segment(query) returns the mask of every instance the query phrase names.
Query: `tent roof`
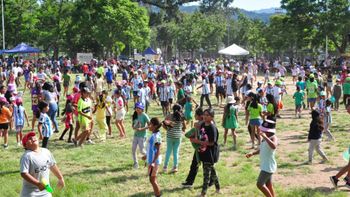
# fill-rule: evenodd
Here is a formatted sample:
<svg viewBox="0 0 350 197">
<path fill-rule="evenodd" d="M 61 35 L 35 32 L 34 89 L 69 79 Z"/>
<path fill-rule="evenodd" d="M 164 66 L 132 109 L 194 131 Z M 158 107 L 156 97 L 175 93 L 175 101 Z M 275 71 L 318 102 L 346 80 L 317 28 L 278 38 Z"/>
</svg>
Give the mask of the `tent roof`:
<svg viewBox="0 0 350 197">
<path fill-rule="evenodd" d="M 37 48 L 32 47 L 24 43 L 20 43 L 22 44 L 19 44 L 15 47 L 14 48 L 9 50 L 5 50 L 4 53 L 37 53 L 41 52 L 41 50 Z"/>
<path fill-rule="evenodd" d="M 218 51 L 220 52 L 217 53 L 227 55 L 239 56 L 248 55 L 249 53 L 250 52 L 242 48 L 235 44 L 231 44 L 233 45 Z"/>
<path fill-rule="evenodd" d="M 150 47 L 148 47 L 143 53 L 143 55 L 157 55 L 157 53 Z"/>
</svg>

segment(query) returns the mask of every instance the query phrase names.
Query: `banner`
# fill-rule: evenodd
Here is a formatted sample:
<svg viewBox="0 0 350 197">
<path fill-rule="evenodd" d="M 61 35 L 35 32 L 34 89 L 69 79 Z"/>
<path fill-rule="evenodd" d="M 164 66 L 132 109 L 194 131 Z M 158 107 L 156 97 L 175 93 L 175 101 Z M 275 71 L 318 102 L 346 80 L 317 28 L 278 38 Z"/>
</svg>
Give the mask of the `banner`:
<svg viewBox="0 0 350 197">
<path fill-rule="evenodd" d="M 77 58 L 78 62 L 82 64 L 83 63 L 88 63 L 88 65 L 93 58 L 93 54 L 91 53 L 77 53 Z"/>
</svg>

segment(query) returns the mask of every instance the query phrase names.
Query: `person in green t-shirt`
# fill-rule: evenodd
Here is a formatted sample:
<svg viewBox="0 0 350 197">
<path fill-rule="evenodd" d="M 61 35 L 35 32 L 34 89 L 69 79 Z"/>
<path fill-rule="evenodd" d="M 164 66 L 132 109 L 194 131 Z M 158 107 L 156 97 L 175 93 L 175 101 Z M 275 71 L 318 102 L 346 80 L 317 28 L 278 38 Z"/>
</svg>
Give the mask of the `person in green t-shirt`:
<svg viewBox="0 0 350 197">
<path fill-rule="evenodd" d="M 344 84 L 343 85 L 343 100 L 345 107 L 346 108 L 349 104 L 350 106 L 350 77 L 347 77 L 345 80 Z"/>
<path fill-rule="evenodd" d="M 64 92 L 63 94 L 65 97 L 68 93 L 68 89 L 71 82 L 71 77 L 68 72 L 70 71 L 67 69 L 66 70 L 65 68 L 64 73 L 62 77 L 63 81 Z"/>
<path fill-rule="evenodd" d="M 142 156 L 146 155 L 145 147 L 146 137 L 148 126 L 150 122 L 150 119 L 147 114 L 143 112 L 144 108 L 144 106 L 141 102 L 137 102 L 135 105 L 135 111 L 132 117 L 132 128 L 135 130 L 134 134 L 132 146 L 132 155 L 134 163 L 134 169 L 136 169 L 139 167 L 138 162 L 138 160 L 136 156 L 136 151 L 138 145 Z"/>
<path fill-rule="evenodd" d="M 295 100 L 295 117 L 297 117 L 297 114 L 300 119 L 301 117 L 301 109 L 303 102 L 304 97 L 304 93 L 299 86 L 297 86 L 296 91 L 293 96 L 293 97 Z"/>
<path fill-rule="evenodd" d="M 78 102 L 77 108 L 78 114 L 78 119 L 80 127 L 82 131 L 82 133 L 77 137 L 78 138 L 73 140 L 74 144 L 77 145 L 81 146 L 85 140 L 90 134 L 91 130 L 92 116 L 91 112 L 92 112 L 91 108 L 92 102 L 89 96 L 91 92 L 89 88 L 88 87 L 84 87 L 81 91 L 81 97 Z"/>
<path fill-rule="evenodd" d="M 316 80 L 314 79 L 314 75 L 312 74 L 309 75 L 310 79 L 306 82 L 307 100 L 309 104 L 310 110 L 312 111 L 317 99 L 318 95 L 318 84 Z"/>
<path fill-rule="evenodd" d="M 193 157 L 190 168 L 190 170 L 185 182 L 183 183 L 182 184 L 183 187 L 192 187 L 193 184 L 197 174 L 200 163 L 200 159 L 199 157 L 198 150 L 200 147 L 200 145 L 196 143 L 192 143 L 193 148 L 195 149 Z M 198 122 L 194 123 L 194 128 L 191 128 L 185 135 L 185 137 L 189 138 L 190 140 L 194 139 L 198 139 L 199 136 L 198 131 L 203 122 L 203 115 L 204 113 L 202 109 L 200 108 L 198 108 L 195 112 L 195 118 L 197 121 Z"/>
<path fill-rule="evenodd" d="M 258 103 L 258 97 L 256 94 L 252 93 L 250 93 L 247 98 L 250 103 L 246 111 L 246 125 L 248 125 L 248 119 L 249 121 L 249 125 L 251 129 L 250 131 L 250 135 L 252 144 L 252 149 L 256 148 L 255 147 L 255 136 L 257 136 L 258 140 L 258 144 L 260 145 L 259 127 L 261 125 L 262 121 L 262 116 L 263 118 L 262 112 L 263 114 L 263 109 L 262 105 Z"/>
</svg>

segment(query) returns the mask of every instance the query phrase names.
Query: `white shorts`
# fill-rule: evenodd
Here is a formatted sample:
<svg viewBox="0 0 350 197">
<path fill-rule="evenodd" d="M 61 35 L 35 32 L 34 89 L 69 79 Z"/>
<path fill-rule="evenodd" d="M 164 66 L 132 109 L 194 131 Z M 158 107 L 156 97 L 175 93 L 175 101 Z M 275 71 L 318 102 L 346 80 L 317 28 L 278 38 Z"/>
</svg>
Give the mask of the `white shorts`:
<svg viewBox="0 0 350 197">
<path fill-rule="evenodd" d="M 116 112 L 116 120 L 124 120 L 126 112 L 125 109 L 122 109 Z"/>
</svg>

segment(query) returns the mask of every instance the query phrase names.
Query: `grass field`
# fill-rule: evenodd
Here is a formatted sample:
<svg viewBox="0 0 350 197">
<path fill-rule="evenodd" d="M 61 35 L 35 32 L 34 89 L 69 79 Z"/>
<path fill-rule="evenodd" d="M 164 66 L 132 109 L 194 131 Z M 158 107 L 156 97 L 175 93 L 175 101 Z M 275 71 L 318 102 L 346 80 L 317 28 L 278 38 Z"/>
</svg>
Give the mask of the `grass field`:
<svg viewBox="0 0 350 197">
<path fill-rule="evenodd" d="M 55 190 L 53 196 L 153 196 L 153 191 L 147 176 L 147 168 L 133 169 L 133 162 L 131 156 L 131 144 L 133 132 L 131 128 L 131 110 L 126 116 L 127 139 L 118 139 L 118 132 L 114 124 L 112 127 L 115 138 L 108 139 L 106 143 L 98 143 L 94 145 L 87 145 L 80 149 L 57 139 L 65 126 L 60 122 L 60 133 L 52 136 L 49 143 L 49 148 L 53 153 L 58 164 L 65 178 L 66 186 L 62 191 Z M 277 152 L 278 171 L 274 176 L 274 180 L 277 196 L 295 197 L 324 196 L 350 196 L 349 189 L 342 187 L 338 191 L 334 191 L 328 177 L 334 175 L 346 162 L 342 159 L 341 154 L 349 145 L 350 133 L 350 115 L 346 114 L 343 105 L 340 111 L 333 113 L 333 123 L 331 130 L 337 141 L 323 143 L 324 150 L 330 159 L 330 163 L 322 164 L 316 163 L 322 159 L 317 155 L 313 165 L 306 165 L 308 144 L 306 142 L 308 129 L 311 118 L 308 111 L 304 111 L 302 119 L 294 119 L 294 105 L 291 97 L 294 90 L 292 83 L 288 83 L 289 94 L 284 96 L 285 107 L 277 124 L 277 132 L 280 142 Z M 255 185 L 259 170 L 259 160 L 258 155 L 251 159 L 246 159 L 245 154 L 249 152 L 249 136 L 244 123 L 243 111 L 239 112 L 240 124 L 238 131 L 238 149 L 231 150 L 232 138 L 228 137 L 228 144 L 222 148 L 220 159 L 216 166 L 222 188 L 222 194 L 214 194 L 216 188 L 210 188 L 207 196 L 240 196 L 249 197 L 262 195 Z M 192 189 L 181 189 L 181 184 L 186 178 L 194 151 L 189 141 L 183 137 L 180 153 L 180 161 L 179 172 L 175 174 L 160 174 L 158 179 L 163 196 L 196 196 L 200 193 L 203 180 L 201 167 Z M 0 196 L 18 196 L 21 190 L 22 180 L 19 171 L 19 161 L 24 149 L 16 146 L 15 133 L 11 131 L 8 150 L 0 149 Z M 160 106 L 152 102 L 149 112 L 149 116 L 162 118 Z M 25 107 L 31 119 L 30 97 L 27 91 L 24 96 Z M 214 105 L 216 114 L 215 120 L 220 126 L 223 109 Z M 165 131 L 162 129 L 163 143 L 161 149 L 163 159 L 166 148 Z M 56 178 L 51 174 L 51 185 L 56 186 Z M 223 129 L 219 126 L 220 142 L 222 144 Z M 212 103 L 216 103 L 215 97 L 211 96 Z M 64 100 L 59 104 L 63 110 Z M 173 167 L 171 159 L 169 168 Z M 25 128 L 26 133 L 29 128 Z M 0 139 L 2 144 L 4 139 Z"/>
</svg>

